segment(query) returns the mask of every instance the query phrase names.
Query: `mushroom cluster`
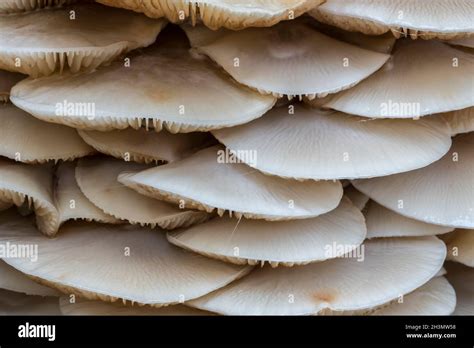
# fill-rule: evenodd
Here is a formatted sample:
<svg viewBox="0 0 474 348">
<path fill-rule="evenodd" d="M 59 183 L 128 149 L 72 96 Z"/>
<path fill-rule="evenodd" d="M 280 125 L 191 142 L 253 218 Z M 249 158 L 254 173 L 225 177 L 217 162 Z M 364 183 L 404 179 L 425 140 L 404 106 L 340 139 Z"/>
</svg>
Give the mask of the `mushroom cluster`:
<svg viewBox="0 0 474 348">
<path fill-rule="evenodd" d="M 124 0 L 5 0 L 0 6 L 0 314 L 136 315 L 474 315 L 474 2 L 470 0 Z"/>
</svg>

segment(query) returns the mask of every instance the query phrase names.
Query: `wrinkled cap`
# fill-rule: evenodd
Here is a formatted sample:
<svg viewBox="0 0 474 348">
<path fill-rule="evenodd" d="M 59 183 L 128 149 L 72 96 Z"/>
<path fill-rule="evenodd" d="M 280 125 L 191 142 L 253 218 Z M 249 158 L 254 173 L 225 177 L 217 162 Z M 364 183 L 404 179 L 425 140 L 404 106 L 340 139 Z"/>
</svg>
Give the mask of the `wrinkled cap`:
<svg viewBox="0 0 474 348">
<path fill-rule="evenodd" d="M 448 272 L 446 277 L 455 290 L 457 303 L 453 315 L 468 315 L 472 316 L 474 313 L 474 268 L 466 266 L 460 263 L 454 262 L 447 262 L 445 266 Z"/>
<path fill-rule="evenodd" d="M 440 237 L 445 241 L 447 248 L 447 260 L 454 261 L 458 262 L 470 267 L 474 267 L 474 230 L 462 229 L 458 229 L 450 233 Z"/>
</svg>

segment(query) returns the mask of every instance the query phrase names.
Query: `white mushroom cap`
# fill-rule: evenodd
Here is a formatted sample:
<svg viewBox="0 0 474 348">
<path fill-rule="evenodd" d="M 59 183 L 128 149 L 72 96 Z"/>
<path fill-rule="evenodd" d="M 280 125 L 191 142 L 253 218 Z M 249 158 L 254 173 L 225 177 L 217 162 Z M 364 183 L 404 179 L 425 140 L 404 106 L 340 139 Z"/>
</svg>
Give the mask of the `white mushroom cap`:
<svg viewBox="0 0 474 348">
<path fill-rule="evenodd" d="M 143 13 L 148 16 L 154 18 L 166 17 L 170 21 L 175 23 L 180 22 L 188 18 L 195 24 L 197 20 L 202 21 L 205 25 L 214 30 L 223 27 L 229 28 L 235 30 L 241 29 L 252 26 L 271 26 L 281 21 L 295 18 L 322 3 L 324 0 L 248 0 L 244 1 L 226 0 L 161 0 L 148 3 L 141 0 L 96 0 L 100 3 L 111 6 L 123 8 Z"/>
<path fill-rule="evenodd" d="M 118 175 L 123 172 L 135 172 L 147 169 L 150 166 L 129 162 L 125 162 L 110 158 L 99 158 L 84 159 L 79 161 L 76 170 L 76 179 L 81 191 L 91 202 L 105 213 L 118 219 L 125 220 L 133 224 L 148 225 L 152 227 L 158 226 L 162 228 L 171 229 L 189 225 L 207 220 L 208 215 L 202 212 L 180 209 L 168 203 L 159 201 L 139 194 L 131 189 L 123 185 L 117 181 Z"/>
<path fill-rule="evenodd" d="M 273 176 L 268 176 L 244 164 L 235 162 L 236 158 L 220 146 L 215 146 L 200 151 L 195 154 L 180 161 L 153 168 L 137 173 L 124 173 L 119 176 L 119 181 L 140 193 L 152 197 L 179 204 L 186 207 L 212 212 L 217 209 L 217 213 L 221 216 L 228 210 L 230 216 L 235 215 L 238 219 L 242 216 L 253 219 L 279 220 L 303 219 L 317 216 L 332 210 L 337 207 L 342 196 L 342 188 L 340 182 L 336 181 L 317 182 L 313 181 L 304 182 L 293 180 L 287 180 Z"/>
<path fill-rule="evenodd" d="M 37 315 L 60 315 L 59 304 L 58 297 L 31 296 L 15 292 L 0 289 L 0 315 L 19 315 L 23 316 L 28 315 L 28 316 Z"/>
<path fill-rule="evenodd" d="M 0 3 L 0 14 L 6 14 L 37 10 L 37 9 L 53 7 L 57 7 L 77 2 L 77 0 L 2 0 Z"/>
<path fill-rule="evenodd" d="M 474 56 L 470 54 L 436 41 L 421 41 L 399 40 L 394 50 L 393 57 L 384 67 L 356 86 L 334 96 L 323 106 L 351 114 L 374 118 L 416 118 L 431 114 L 452 111 L 474 106 L 474 95 L 472 91 L 472 77 L 474 73 Z M 445 89 L 449 85 L 449 93 Z"/>
<path fill-rule="evenodd" d="M 380 34 L 391 30 L 396 37 L 409 35 L 414 39 L 419 37 L 425 39 L 438 38 L 445 39 L 469 36 L 474 33 L 474 25 L 472 19 L 474 15 L 474 4 L 469 0 L 346 0 L 327 0 L 324 4 L 310 12 L 312 16 L 324 22 L 352 31 L 360 31 L 367 34 Z"/>
<path fill-rule="evenodd" d="M 34 76 L 49 75 L 56 71 L 62 71 L 66 69 L 76 72 L 83 70 L 91 71 L 99 66 L 110 62 L 125 52 L 152 44 L 165 24 L 165 21 L 156 21 L 132 12 L 108 8 L 94 4 L 80 4 L 68 7 L 3 16 L 0 22 L 0 69 L 15 71 Z"/>
<path fill-rule="evenodd" d="M 348 185 L 350 186 L 344 188 L 344 193 L 355 206 L 356 207 L 361 211 L 365 208 L 370 198 L 361 192 L 356 189 L 351 185 Z"/>
<path fill-rule="evenodd" d="M 465 133 L 474 132 L 474 107 L 464 109 L 455 111 L 436 115 L 436 117 L 442 117 L 448 122 L 451 127 L 453 136 L 458 134 Z"/>
<path fill-rule="evenodd" d="M 435 225 L 412 219 L 399 214 L 384 207 L 372 200 L 368 205 L 366 216 L 367 232 L 367 238 L 384 237 L 420 236 L 435 235 L 443 234 L 452 231 L 454 227 Z"/>
<path fill-rule="evenodd" d="M 353 185 L 378 203 L 395 212 L 407 217 L 433 224 L 463 228 L 474 228 L 474 187 L 473 183 L 474 173 L 474 133 L 460 134 L 454 138 L 452 148 L 442 159 L 424 168 L 404 173 L 384 177 L 352 181 Z"/>
<path fill-rule="evenodd" d="M 304 108 L 298 105 L 272 109 L 265 117 L 245 125 L 211 132 L 230 150 L 253 149 L 258 153 L 258 160 L 255 167 L 262 172 L 283 177 L 302 179 L 326 179 L 363 178 L 387 175 L 423 167 L 441 158 L 449 149 L 451 143 L 450 128 L 444 120 L 424 119 L 415 122 L 411 120 L 369 120 L 340 113 Z"/>
<path fill-rule="evenodd" d="M 205 131 L 245 123 L 261 116 L 273 106 L 276 100 L 274 97 L 261 95 L 230 80 L 228 76 L 206 59 L 193 57 L 187 48 L 180 44 L 184 38 L 178 39 L 171 37 L 168 43 L 163 43 L 143 51 L 141 55 L 132 57 L 129 68 L 122 62 L 116 62 L 91 73 L 54 75 L 37 79 L 26 79 L 15 86 L 10 94 L 12 102 L 40 119 L 51 122 L 64 124 L 83 129 L 102 130 L 124 129 L 128 127 L 139 128 L 150 123 L 158 132 L 164 127 L 173 133 L 182 132 Z"/>
<path fill-rule="evenodd" d="M 409 293 L 425 283 L 435 275 L 442 266 L 446 253 L 444 244 L 435 237 L 420 237 L 416 238 L 383 239 L 366 241 L 364 245 L 364 259 L 359 263 L 356 258 L 339 258 L 303 266 L 271 268 L 270 267 L 256 268 L 247 276 L 219 290 L 189 302 L 191 306 L 223 314 L 238 315 L 301 315 L 316 314 L 324 310 L 338 311 L 371 308 L 388 302 L 403 294 Z"/>
<path fill-rule="evenodd" d="M 442 236 L 442 238 L 445 242 L 447 246 L 447 260 L 459 262 L 470 267 L 474 267 L 474 230 L 462 229 L 458 229 L 453 232 L 446 235 Z"/>
<path fill-rule="evenodd" d="M 9 101 L 10 90 L 16 83 L 25 78 L 25 76 L 21 74 L 2 70 L 0 70 L 0 102 L 4 102 L 5 103 Z"/>
<path fill-rule="evenodd" d="M 280 265 L 289 266 L 305 264 L 337 257 L 354 249 L 362 243 L 365 238 L 366 230 L 363 216 L 360 212 L 347 198 L 343 198 L 338 208 L 326 214 L 310 219 L 271 222 L 259 220 L 248 220 L 244 219 L 237 221 L 228 217 L 216 218 L 208 222 L 187 229 L 168 232 L 168 240 L 178 246 L 211 257 L 238 264 L 249 264 L 254 265 L 259 263 L 263 266 L 267 262 L 273 267 Z M 327 251 L 335 244 L 340 244 L 349 246 L 344 250 L 336 250 L 331 253 Z"/>
<path fill-rule="evenodd" d="M 454 288 L 456 293 L 457 301 L 456 307 L 453 315 L 474 315 L 474 268 L 468 267 L 456 262 L 447 262 L 445 266 L 446 266 L 448 272 L 446 277 Z"/>
<path fill-rule="evenodd" d="M 41 163 L 50 160 L 70 160 L 88 155 L 95 152 L 94 149 L 84 142 L 74 129 L 65 126 L 43 122 L 10 104 L 0 105 L 0 155 L 4 156 L 17 161 L 29 163 Z"/>
<path fill-rule="evenodd" d="M 202 147 L 209 141 L 209 135 L 205 133 L 171 134 L 164 130 L 158 133 L 140 129 L 136 130 L 128 128 L 128 129 L 107 132 L 78 130 L 78 132 L 85 142 L 101 152 L 118 158 L 141 163 L 162 162 L 173 162 L 185 156 L 190 155 L 193 151 Z"/>
<path fill-rule="evenodd" d="M 389 55 L 363 49 L 334 39 L 319 32 L 303 21 L 281 23 L 276 26 L 268 28 L 253 28 L 227 34 L 204 46 L 199 47 L 199 51 L 204 52 L 226 70 L 235 80 L 264 94 L 270 93 L 277 97 L 288 96 L 306 96 L 311 99 L 340 91 L 351 87 L 375 72 L 388 60 Z"/>
<path fill-rule="evenodd" d="M 0 224 L 0 242 L 38 244 L 38 258 L 35 263 L 25 258 L 9 258 L 4 261 L 24 273 L 44 283 L 70 294 L 80 295 L 89 299 L 100 299 L 113 302 L 117 299 L 158 306 L 177 303 L 199 297 L 226 285 L 249 272 L 251 267 L 244 267 L 228 264 L 185 251 L 168 243 L 163 232 L 130 225 L 109 225 L 79 222 L 71 222 L 63 226 L 59 235 L 53 239 L 46 238 L 38 233 L 27 219 L 19 217 L 11 219 L 5 224 Z"/>
</svg>

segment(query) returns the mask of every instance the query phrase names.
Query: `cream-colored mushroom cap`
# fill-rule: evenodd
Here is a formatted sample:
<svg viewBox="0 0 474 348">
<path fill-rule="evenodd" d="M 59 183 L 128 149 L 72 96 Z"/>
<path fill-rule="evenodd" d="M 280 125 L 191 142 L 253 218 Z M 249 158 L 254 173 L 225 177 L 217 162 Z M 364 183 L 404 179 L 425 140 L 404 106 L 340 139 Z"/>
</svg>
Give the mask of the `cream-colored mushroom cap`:
<svg viewBox="0 0 474 348">
<path fill-rule="evenodd" d="M 0 22 L 0 69 L 15 71 L 34 76 L 49 75 L 56 71 L 68 70 L 75 72 L 82 70 L 91 71 L 99 66 L 110 62 L 125 52 L 152 44 L 166 22 L 153 20 L 141 15 L 128 11 L 113 9 L 94 4 L 79 4 L 68 7 L 3 16 Z"/>
<path fill-rule="evenodd" d="M 474 15 L 474 4 L 469 0 L 345 0 L 328 0 L 322 5 L 310 12 L 318 20 L 352 31 L 359 31 L 369 34 L 381 34 L 390 30 L 397 37 L 409 35 L 413 39 L 418 38 L 429 39 L 434 38 L 447 39 L 467 36 L 474 34 L 474 25 L 472 19 Z"/>
<path fill-rule="evenodd" d="M 131 162 L 125 162 L 110 158 L 99 158 L 90 158 L 79 161 L 76 170 L 76 179 L 81 191 L 91 202 L 105 213 L 118 219 L 125 220 L 133 224 L 148 225 L 153 227 L 158 226 L 162 228 L 171 229 L 205 221 L 208 217 L 207 213 L 202 212 L 180 209 L 176 206 L 141 195 L 117 181 L 118 175 L 123 172 L 136 172 L 150 168 L 148 166 Z"/>
<path fill-rule="evenodd" d="M 183 38 L 171 38 L 170 42 L 156 45 L 131 58 L 129 68 L 119 61 L 90 73 L 54 75 L 37 79 L 26 79 L 15 86 L 11 92 L 11 100 L 18 106 L 45 121 L 64 124 L 79 128 L 103 131 L 130 127 L 137 128 L 150 123 L 158 132 L 164 127 L 173 133 L 182 132 L 204 131 L 246 123 L 261 116 L 273 106 L 276 100 L 274 97 L 261 95 L 232 81 L 228 76 L 205 58 L 192 56 L 182 44 Z"/>
<path fill-rule="evenodd" d="M 445 266 L 448 272 L 446 277 L 455 290 L 457 301 L 455 310 L 453 315 L 474 315 L 474 268 L 466 266 L 456 262 L 447 262 Z"/>
<path fill-rule="evenodd" d="M 273 176 L 267 176 L 253 168 L 241 163 L 236 163 L 236 158 L 220 146 L 214 146 L 200 151 L 195 154 L 180 161 L 146 170 L 138 173 L 124 173 L 119 176 L 119 181 L 140 193 L 152 197 L 179 204 L 186 207 L 211 212 L 216 210 L 221 217 L 227 210 L 230 216 L 234 215 L 238 218 L 242 216 L 253 219 L 279 220 L 303 219 L 317 216 L 332 210 L 337 207 L 342 196 L 342 188 L 339 181 L 310 181 L 304 182 L 293 180 L 287 180 Z M 251 157 L 256 154 L 247 152 Z"/>
<path fill-rule="evenodd" d="M 0 3 L 0 14 L 19 13 L 17 12 L 31 11 L 43 8 L 57 7 L 77 2 L 77 0 L 2 0 Z"/>
<path fill-rule="evenodd" d="M 187 229 L 168 232 L 168 240 L 178 246 L 211 257 L 238 264 L 263 264 L 267 262 L 273 267 L 298 265 L 337 257 L 356 248 L 365 239 L 366 229 L 363 216 L 360 212 L 347 198 L 343 198 L 338 208 L 318 217 L 308 219 L 287 221 L 269 221 L 241 219 L 237 221 L 228 217 L 216 218 L 208 222 Z M 347 245 L 345 249 L 330 251 L 334 244 Z"/>
<path fill-rule="evenodd" d="M 83 141 L 74 129 L 65 126 L 43 122 L 28 114 L 22 110 L 10 104 L 5 105 L 0 105 L 0 155 L 4 156 L 17 161 L 29 163 L 41 163 L 50 160 L 70 160 L 88 155 L 96 151 Z"/>
<path fill-rule="evenodd" d="M 374 201 L 371 201 L 368 205 L 366 216 L 367 232 L 367 238 L 384 237 L 420 236 L 444 234 L 453 230 L 453 227 L 436 225 L 427 223 L 403 216 L 382 206 Z"/>
<path fill-rule="evenodd" d="M 472 77 L 474 73 L 474 56 L 443 43 L 435 41 L 413 41 L 406 39 L 399 41 L 395 47 L 392 58 L 384 67 L 356 86 L 334 96 L 323 106 L 351 114 L 374 118 L 415 118 L 436 113 L 452 111 L 474 106 L 474 97 L 472 83 Z M 450 86 L 448 91 L 445 86 Z"/>
<path fill-rule="evenodd" d="M 458 229 L 453 232 L 445 235 L 441 237 L 445 242 L 447 246 L 447 260 L 459 262 L 470 267 L 474 267 L 474 230 L 462 229 Z"/>
<path fill-rule="evenodd" d="M 194 25 L 197 20 L 201 21 L 210 28 L 215 29 L 222 27 L 230 28 L 234 30 L 241 29 L 252 26 L 271 26 L 283 20 L 292 19 L 304 13 L 322 3 L 324 0 L 249 0 L 245 1 L 225 0 L 155 0 L 148 3 L 140 0 L 96 0 L 100 3 L 111 6 L 123 8 L 143 13 L 150 17 L 155 18 L 165 17 L 174 23 L 181 22 L 186 19 L 190 19 Z"/>
<path fill-rule="evenodd" d="M 204 46 L 199 47 L 199 51 L 204 52 L 226 70 L 237 81 L 265 94 L 270 93 L 277 97 L 288 96 L 307 97 L 312 98 L 325 96 L 329 93 L 334 93 L 351 87 L 378 70 L 389 59 L 389 55 L 363 49 L 334 39 L 319 32 L 303 21 L 281 23 L 272 28 L 253 28 L 228 34 Z"/>
<path fill-rule="evenodd" d="M 435 117 L 442 117 L 448 122 L 451 127 L 453 136 L 458 134 L 465 133 L 474 132 L 474 107 L 464 109 L 440 114 Z"/>
<path fill-rule="evenodd" d="M 327 112 L 320 110 L 305 108 L 297 104 L 271 110 L 266 116 L 248 124 L 223 130 L 213 131 L 214 136 L 227 147 L 232 150 L 252 149 L 259 155 L 255 167 L 262 172 L 283 177 L 302 179 L 329 179 L 362 178 L 387 175 L 423 167 L 441 158 L 449 149 L 451 143 L 450 128 L 444 120 L 419 120 L 415 122 L 410 120 L 369 120 L 336 112 Z"/>
<path fill-rule="evenodd" d="M 130 225 L 109 225 L 81 222 L 71 222 L 63 226 L 59 235 L 52 240 L 38 233 L 27 219 L 19 217 L 10 219 L 6 225 L 0 224 L 0 242 L 10 241 L 11 243 L 38 244 L 38 258 L 35 263 L 25 258 L 9 258 L 4 261 L 22 272 L 42 282 L 69 294 L 81 295 L 89 299 L 100 299 L 113 302 L 117 299 L 156 306 L 178 303 L 199 297 L 224 286 L 247 273 L 252 268 L 228 264 L 185 251 L 168 243 L 164 232 Z"/>
<path fill-rule="evenodd" d="M 59 304 L 58 297 L 31 296 L 20 293 L 0 289 L 0 315 L 32 316 L 37 315 L 60 315 Z"/>
<path fill-rule="evenodd" d="M 21 74 L 7 71 L 3 70 L 0 70 L 0 102 L 4 102 L 5 103 L 9 101 L 10 90 L 16 83 L 25 78 L 25 76 Z"/>
<path fill-rule="evenodd" d="M 164 130 L 158 133 L 142 129 L 134 130 L 136 129 L 128 129 L 105 132 L 79 130 L 78 132 L 83 140 L 100 152 L 128 161 L 133 161 L 141 163 L 162 162 L 172 162 L 178 160 L 183 157 L 204 146 L 210 140 L 208 134 L 203 133 L 171 134 Z"/>
<path fill-rule="evenodd" d="M 303 315 L 316 314 L 324 310 L 355 310 L 374 307 L 395 299 L 401 294 L 409 293 L 425 283 L 435 275 L 442 266 L 446 253 L 444 244 L 435 237 L 420 237 L 371 240 L 364 243 L 363 261 L 359 262 L 355 257 L 339 258 L 303 266 L 270 268 L 270 267 L 256 268 L 246 277 L 210 294 L 189 302 L 189 305 L 202 309 L 229 315 Z"/>
<path fill-rule="evenodd" d="M 408 172 L 384 177 L 352 181 L 353 185 L 378 203 L 399 214 L 428 223 L 461 228 L 474 228 L 474 133 L 460 134 L 454 138 L 452 148 L 442 159 L 424 168 Z"/>
</svg>

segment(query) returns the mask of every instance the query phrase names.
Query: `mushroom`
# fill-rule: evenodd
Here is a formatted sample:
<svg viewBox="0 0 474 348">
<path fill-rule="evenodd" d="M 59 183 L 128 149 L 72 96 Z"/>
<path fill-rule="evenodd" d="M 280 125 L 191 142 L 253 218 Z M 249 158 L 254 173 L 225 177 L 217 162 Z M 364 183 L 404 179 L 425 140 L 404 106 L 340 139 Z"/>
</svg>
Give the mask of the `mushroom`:
<svg viewBox="0 0 474 348">
<path fill-rule="evenodd" d="M 442 240 L 446 243 L 448 252 L 447 253 L 447 260 L 454 261 L 458 262 L 470 267 L 474 267 L 474 230 L 462 229 L 456 229 L 456 230 L 448 234 L 441 236 Z"/>
<path fill-rule="evenodd" d="M 60 315 L 58 298 L 56 297 L 31 296 L 11 291 L 0 289 L 0 315 L 4 316 L 7 315 L 24 316 L 43 315 Z"/>
<path fill-rule="evenodd" d="M 97 207 L 106 214 L 133 224 L 147 225 L 153 227 L 158 226 L 165 229 L 172 229 L 202 222 L 208 219 L 208 214 L 202 212 L 180 209 L 168 203 L 160 201 L 141 195 L 117 181 L 118 175 L 123 172 L 134 172 L 147 169 L 149 166 L 137 163 L 120 161 L 115 159 L 98 157 L 80 160 L 76 169 L 76 179 L 82 193 Z"/>
<path fill-rule="evenodd" d="M 188 305 L 201 309 L 228 315 L 303 315 L 316 314 L 326 311 L 341 311 L 369 309 L 388 302 L 421 286 L 434 276 L 442 266 L 446 253 L 444 245 L 438 238 L 432 237 L 423 237 L 368 240 L 364 244 L 364 258 L 362 262 L 348 256 L 302 266 L 272 268 L 268 266 L 254 269 L 249 275 L 221 289 L 200 298 L 188 302 Z"/>
<path fill-rule="evenodd" d="M 11 89 L 16 83 L 25 78 L 25 76 L 21 74 L 2 70 L 0 70 L 0 102 L 6 103 L 9 101 L 10 91 Z"/>
<path fill-rule="evenodd" d="M 474 48 L 474 36 L 468 38 L 453 40 L 447 42 L 452 45 L 464 47 L 472 49 Z"/>
<path fill-rule="evenodd" d="M 286 180 L 272 176 L 266 176 L 253 168 L 241 163 L 234 155 L 220 146 L 215 146 L 200 151 L 195 154 L 180 161 L 135 173 L 123 173 L 118 177 L 120 182 L 142 194 L 154 198 L 178 204 L 182 207 L 202 210 L 210 213 L 217 209 L 218 216 L 223 216 L 226 211 L 238 218 L 243 217 L 253 219 L 279 220 L 303 219 L 317 216 L 333 210 L 337 207 L 342 196 L 342 187 L 339 181 L 303 182 L 292 180 Z M 253 156 L 255 163 L 259 161 L 251 150 L 247 150 L 248 160 Z"/>
<path fill-rule="evenodd" d="M 432 224 L 462 228 L 474 228 L 474 187 L 473 183 L 474 173 L 474 133 L 460 134 L 454 138 L 452 148 L 443 158 L 426 167 L 408 172 L 382 177 L 352 181 L 353 185 L 376 202 L 397 213 L 410 218 Z"/>
<path fill-rule="evenodd" d="M 472 316 L 474 312 L 474 269 L 472 268 L 456 262 L 447 262 L 445 266 L 447 270 L 447 279 L 455 289 L 457 301 L 455 310 L 453 315 L 468 315 Z"/>
<path fill-rule="evenodd" d="M 33 76 L 49 75 L 57 71 L 69 70 L 73 72 L 84 70 L 91 71 L 101 65 L 109 63 L 119 56 L 131 50 L 152 44 L 164 26 L 166 22 L 162 20 L 153 20 L 132 12 L 116 9 L 111 9 L 100 5 L 83 3 L 66 7 L 2 16 L 0 23 L 0 69 L 19 72 Z"/>
<path fill-rule="evenodd" d="M 358 31 L 372 35 L 378 35 L 390 31 L 397 37 L 409 36 L 413 39 L 419 38 L 428 39 L 437 38 L 446 39 L 462 38 L 474 34 L 474 27 L 472 19 L 474 15 L 474 4 L 469 0 L 345 0 L 327 0 L 324 4 L 310 11 L 311 15 L 317 19 L 326 23 L 337 26 L 350 31 Z"/>
<path fill-rule="evenodd" d="M 258 153 L 258 159 L 255 168 L 265 173 L 287 178 L 325 180 L 329 179 L 362 178 L 386 175 L 413 170 L 427 165 L 439 159 L 448 151 L 451 144 L 450 129 L 445 120 L 435 119 L 422 119 L 415 122 L 411 120 L 370 120 L 341 113 L 305 108 L 298 104 L 271 110 L 265 117 L 245 125 L 211 132 L 215 137 L 231 150 L 252 149 Z M 240 159 L 245 162 L 245 158 Z"/>
<path fill-rule="evenodd" d="M 406 39 L 399 40 L 394 50 L 392 59 L 381 69 L 356 86 L 332 97 L 324 106 L 351 114 L 373 118 L 417 118 L 432 114 L 457 110 L 474 106 L 474 95 L 472 91 L 472 76 L 474 72 L 474 56 L 437 41 L 411 41 Z M 445 88 L 441 88 L 440 83 L 450 86 L 448 94 Z"/>
<path fill-rule="evenodd" d="M 464 109 L 455 111 L 436 115 L 436 117 L 442 117 L 448 122 L 451 127 L 453 136 L 458 134 L 465 133 L 474 132 L 474 107 Z"/>
<path fill-rule="evenodd" d="M 351 185 L 348 186 L 344 188 L 344 193 L 349 199 L 359 210 L 363 211 L 369 201 L 369 197 L 364 194 L 356 189 Z"/>
<path fill-rule="evenodd" d="M 0 3 L 0 14 L 6 14 L 37 10 L 38 9 L 46 8 L 59 7 L 77 2 L 77 0 L 2 0 Z"/>
</svg>

